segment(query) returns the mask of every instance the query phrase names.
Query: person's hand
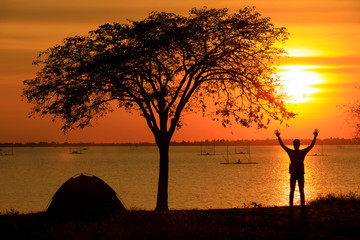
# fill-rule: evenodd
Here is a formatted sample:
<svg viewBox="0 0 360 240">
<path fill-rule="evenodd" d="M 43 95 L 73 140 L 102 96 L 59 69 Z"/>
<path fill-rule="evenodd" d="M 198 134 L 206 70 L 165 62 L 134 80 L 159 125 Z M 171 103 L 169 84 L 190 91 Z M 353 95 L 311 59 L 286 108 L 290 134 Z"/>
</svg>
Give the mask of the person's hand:
<svg viewBox="0 0 360 240">
<path fill-rule="evenodd" d="M 280 131 L 279 130 L 275 130 L 275 132 L 274 132 L 277 137 L 280 137 Z"/>
<path fill-rule="evenodd" d="M 315 129 L 313 133 L 315 137 L 318 135 L 319 131 L 318 129 Z"/>
</svg>

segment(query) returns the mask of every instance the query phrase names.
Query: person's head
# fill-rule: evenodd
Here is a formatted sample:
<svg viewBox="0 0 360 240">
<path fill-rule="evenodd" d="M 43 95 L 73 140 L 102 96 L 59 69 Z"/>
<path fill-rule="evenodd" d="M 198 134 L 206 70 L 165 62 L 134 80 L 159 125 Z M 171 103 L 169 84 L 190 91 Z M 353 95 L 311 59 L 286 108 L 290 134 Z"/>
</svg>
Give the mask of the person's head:
<svg viewBox="0 0 360 240">
<path fill-rule="evenodd" d="M 293 147 L 294 145 L 295 150 L 298 150 L 300 146 L 300 140 L 299 139 L 295 139 L 293 142 Z"/>
</svg>

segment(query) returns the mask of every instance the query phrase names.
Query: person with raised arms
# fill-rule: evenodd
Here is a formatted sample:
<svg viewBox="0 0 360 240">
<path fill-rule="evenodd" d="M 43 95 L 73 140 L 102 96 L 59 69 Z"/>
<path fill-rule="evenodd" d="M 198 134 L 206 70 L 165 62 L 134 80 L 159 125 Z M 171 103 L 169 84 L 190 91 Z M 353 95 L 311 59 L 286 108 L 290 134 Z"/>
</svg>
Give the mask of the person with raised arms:
<svg viewBox="0 0 360 240">
<path fill-rule="evenodd" d="M 281 146 L 287 153 L 289 155 L 290 161 L 289 171 L 290 175 L 290 187 L 289 206 L 291 207 L 293 206 L 294 190 L 295 192 L 296 180 L 298 183 L 300 193 L 301 207 L 305 207 L 304 181 L 304 173 L 305 175 L 304 166 L 304 161 L 307 154 L 314 146 L 319 132 L 316 128 L 313 133 L 314 137 L 310 145 L 305 148 L 300 150 L 300 140 L 296 138 L 293 142 L 294 149 L 291 149 L 284 145 L 283 141 L 281 140 L 280 133 L 277 129 L 275 133 Z"/>
</svg>

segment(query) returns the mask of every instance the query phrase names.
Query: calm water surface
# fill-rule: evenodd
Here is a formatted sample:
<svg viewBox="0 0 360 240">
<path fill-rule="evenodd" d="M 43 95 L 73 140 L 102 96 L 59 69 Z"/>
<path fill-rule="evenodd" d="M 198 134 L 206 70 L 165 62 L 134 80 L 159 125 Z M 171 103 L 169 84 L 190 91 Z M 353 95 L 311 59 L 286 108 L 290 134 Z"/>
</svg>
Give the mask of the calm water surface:
<svg viewBox="0 0 360 240">
<path fill-rule="evenodd" d="M 61 147 L 39 147 L 35 148 L 14 148 L 15 156 L 0 156 L 0 213 L 13 209 L 23 212 L 45 211 L 51 198 L 60 186 L 71 177 L 80 173 L 88 173 L 100 177 L 116 191 L 119 197 L 128 209 L 143 209 L 150 210 L 155 208 L 156 201 L 158 174 L 158 161 L 159 155 L 156 147 L 89 147 L 80 154 L 70 154 L 69 148 Z M 289 189 L 288 158 L 280 146 L 251 146 L 251 160 L 259 164 L 219 164 L 226 160 L 226 147 L 216 147 L 216 155 L 200 156 L 200 147 L 193 146 L 189 147 L 170 147 L 169 205 L 170 209 L 183 209 L 232 208 L 255 202 L 264 206 L 287 205 Z M 328 156 L 308 156 L 305 161 L 305 190 L 306 200 L 314 199 L 320 194 L 353 192 L 360 194 L 360 146 L 324 146 L 324 152 Z M 242 155 L 230 155 L 230 161 L 235 161 Z M 299 194 L 296 188 L 295 201 L 299 205 Z M 229 146 L 229 152 L 234 150 Z M 314 148 L 313 153 L 318 150 Z"/>
</svg>

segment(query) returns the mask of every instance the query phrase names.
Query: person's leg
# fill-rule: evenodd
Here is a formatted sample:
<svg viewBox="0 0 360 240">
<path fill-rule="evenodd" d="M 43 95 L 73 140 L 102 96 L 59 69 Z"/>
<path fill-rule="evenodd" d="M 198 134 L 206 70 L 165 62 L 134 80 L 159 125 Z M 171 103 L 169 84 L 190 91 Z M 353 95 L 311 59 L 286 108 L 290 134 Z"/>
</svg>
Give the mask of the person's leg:
<svg viewBox="0 0 360 240">
<path fill-rule="evenodd" d="M 298 182 L 300 194 L 301 204 L 302 208 L 303 207 L 305 206 L 305 202 L 304 187 L 304 177 L 303 173 L 300 177 L 299 175 Z"/>
<path fill-rule="evenodd" d="M 290 180 L 290 191 L 289 202 L 289 206 L 291 207 L 293 206 L 293 202 L 295 187 L 296 183 L 296 179 L 291 173 Z"/>
</svg>

